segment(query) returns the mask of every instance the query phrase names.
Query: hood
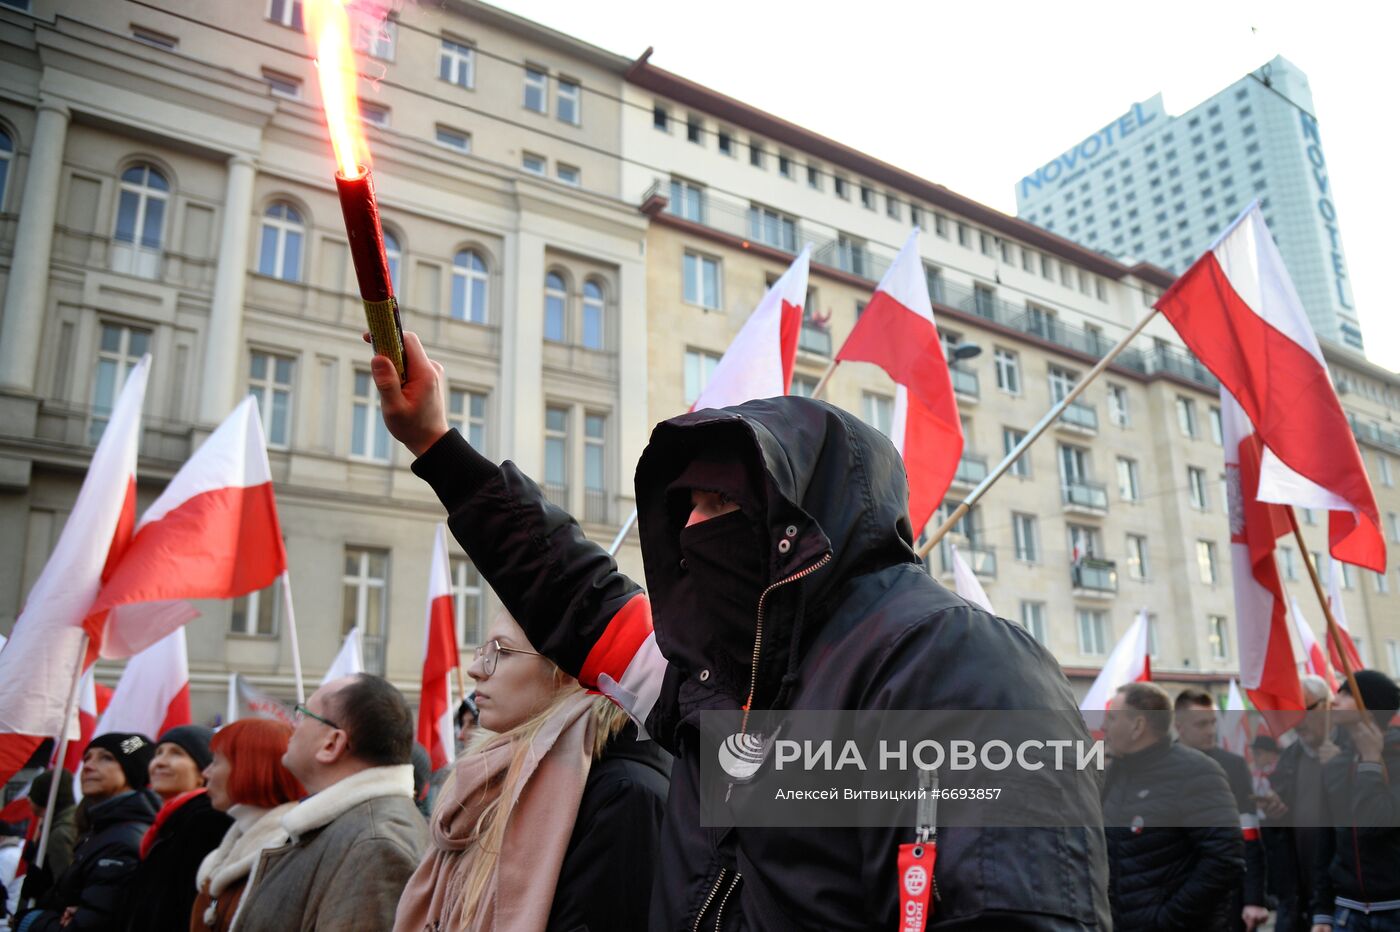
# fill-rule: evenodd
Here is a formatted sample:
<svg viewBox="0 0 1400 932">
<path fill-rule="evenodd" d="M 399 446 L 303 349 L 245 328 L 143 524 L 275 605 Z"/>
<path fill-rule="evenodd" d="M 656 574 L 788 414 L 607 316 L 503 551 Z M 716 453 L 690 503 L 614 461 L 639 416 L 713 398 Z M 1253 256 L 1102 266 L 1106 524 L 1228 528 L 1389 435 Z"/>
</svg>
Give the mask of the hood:
<svg viewBox="0 0 1400 932">
<path fill-rule="evenodd" d="M 636 476 L 639 533 L 658 646 L 688 676 L 704 661 L 682 635 L 693 619 L 673 595 L 680 572 L 679 536 L 690 507 L 666 490 L 698 455 L 731 454 L 745 469 L 758 498 L 743 509 L 766 535 L 770 587 L 819 566 L 816 571 L 772 590 L 766 602 L 756 708 L 775 698 L 784 669 L 794 666 L 809 639 L 827 621 L 846 584 L 855 577 L 900 563 L 916 563 L 907 509 L 908 485 L 901 456 L 885 436 L 849 413 L 824 402 L 792 396 L 748 402 L 737 407 L 692 412 L 658 424 L 640 460 Z M 751 667 L 747 657 L 735 660 Z"/>
<path fill-rule="evenodd" d="M 153 822 L 161 806 L 159 799 L 153 792 L 147 789 L 125 792 L 87 807 L 87 823 L 93 832 L 99 831 L 111 824 L 126 822 Z"/>
</svg>

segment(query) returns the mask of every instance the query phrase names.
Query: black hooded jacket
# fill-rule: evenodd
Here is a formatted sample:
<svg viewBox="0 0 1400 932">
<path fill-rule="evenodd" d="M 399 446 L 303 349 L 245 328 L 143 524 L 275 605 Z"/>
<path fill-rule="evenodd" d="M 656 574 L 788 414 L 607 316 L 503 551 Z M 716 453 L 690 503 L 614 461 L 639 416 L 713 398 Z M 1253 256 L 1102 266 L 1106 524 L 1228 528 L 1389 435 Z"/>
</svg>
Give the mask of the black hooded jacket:
<svg viewBox="0 0 1400 932">
<path fill-rule="evenodd" d="M 822 402 L 786 397 L 690 413 L 658 425 L 636 471 L 638 523 L 658 646 L 670 665 L 645 727 L 675 758 L 652 900 L 651 929 L 787 930 L 889 930 L 898 924 L 897 847 L 914 841 L 914 828 L 711 829 L 701 826 L 697 714 L 708 709 L 737 709 L 752 691 L 754 708 L 829 709 L 1076 709 L 1075 700 L 1055 660 L 1021 628 L 972 607 L 931 579 L 912 551 L 903 463 L 888 439 L 850 414 Z M 611 622 L 643 597 L 639 587 L 511 462 L 497 466 L 477 455 L 454 430 L 416 461 L 413 470 L 431 484 L 447 508 L 453 533 L 537 648 L 571 674 L 587 673 L 598 654 L 615 648 Z M 1109 928 L 1105 843 L 1101 828 L 1005 829 L 947 828 L 939 836 L 933 927 L 1057 930 Z M 716 460 L 718 451 L 742 466 L 755 500 L 742 502 L 767 549 L 769 593 L 754 606 L 753 626 L 716 634 L 686 603 L 679 535 L 688 505 L 668 489 L 698 455 Z M 1097 810 L 1097 783 L 1087 772 L 1076 790 Z M 1053 737 L 1088 740 L 1081 724 Z"/>
</svg>

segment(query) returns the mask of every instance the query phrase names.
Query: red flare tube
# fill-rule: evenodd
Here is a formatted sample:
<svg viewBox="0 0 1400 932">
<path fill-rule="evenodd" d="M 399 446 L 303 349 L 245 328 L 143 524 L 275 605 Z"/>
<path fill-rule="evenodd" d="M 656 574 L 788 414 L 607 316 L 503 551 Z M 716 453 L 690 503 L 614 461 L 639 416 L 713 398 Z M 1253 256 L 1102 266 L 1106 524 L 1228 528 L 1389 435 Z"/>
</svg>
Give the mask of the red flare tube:
<svg viewBox="0 0 1400 932">
<path fill-rule="evenodd" d="M 376 354 L 385 356 L 393 362 L 402 383 L 407 378 L 407 367 L 399 309 L 394 295 L 371 173 L 366 169 L 357 178 L 347 178 L 337 172 L 335 178 L 359 289 L 364 306 L 373 348 Z"/>
</svg>

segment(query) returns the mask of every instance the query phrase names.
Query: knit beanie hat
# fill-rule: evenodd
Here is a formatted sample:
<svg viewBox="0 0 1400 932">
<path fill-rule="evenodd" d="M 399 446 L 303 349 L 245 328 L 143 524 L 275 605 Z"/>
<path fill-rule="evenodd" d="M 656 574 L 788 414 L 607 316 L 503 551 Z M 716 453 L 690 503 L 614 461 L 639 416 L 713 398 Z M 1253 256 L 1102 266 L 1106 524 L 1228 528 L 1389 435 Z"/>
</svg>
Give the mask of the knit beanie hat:
<svg viewBox="0 0 1400 932">
<path fill-rule="evenodd" d="M 149 783 L 148 767 L 154 756 L 155 745 L 144 735 L 132 733 L 110 732 L 94 737 L 89 743 L 88 748 L 96 747 L 106 750 L 116 758 L 126 778 L 128 784 L 134 789 L 144 789 Z"/>
<path fill-rule="evenodd" d="M 1361 699 L 1367 710 L 1378 723 L 1385 724 L 1400 707 L 1400 686 L 1383 672 L 1367 669 L 1355 671 L 1354 675 Z M 1338 689 L 1339 693 L 1351 693 L 1350 681 L 1344 680 Z"/>
<path fill-rule="evenodd" d="M 212 752 L 210 746 L 214 731 L 207 727 L 193 724 L 173 727 L 160 736 L 157 744 L 170 743 L 177 745 L 193 759 L 198 769 L 202 772 L 212 761 Z"/>
</svg>

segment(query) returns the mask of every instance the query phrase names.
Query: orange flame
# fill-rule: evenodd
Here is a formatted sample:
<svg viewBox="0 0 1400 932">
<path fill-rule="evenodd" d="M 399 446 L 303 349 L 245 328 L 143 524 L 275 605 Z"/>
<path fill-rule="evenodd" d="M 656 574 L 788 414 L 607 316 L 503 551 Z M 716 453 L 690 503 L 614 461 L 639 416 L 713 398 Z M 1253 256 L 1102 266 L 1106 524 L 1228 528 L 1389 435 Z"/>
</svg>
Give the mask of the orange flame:
<svg viewBox="0 0 1400 932">
<path fill-rule="evenodd" d="M 304 8 L 306 32 L 317 65 L 327 123 L 340 175 L 347 179 L 357 178 L 370 169 L 370 156 L 361 125 L 357 88 L 358 77 L 352 48 L 350 21 L 344 0 L 306 0 Z"/>
</svg>

